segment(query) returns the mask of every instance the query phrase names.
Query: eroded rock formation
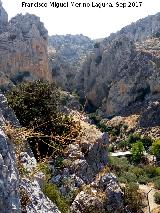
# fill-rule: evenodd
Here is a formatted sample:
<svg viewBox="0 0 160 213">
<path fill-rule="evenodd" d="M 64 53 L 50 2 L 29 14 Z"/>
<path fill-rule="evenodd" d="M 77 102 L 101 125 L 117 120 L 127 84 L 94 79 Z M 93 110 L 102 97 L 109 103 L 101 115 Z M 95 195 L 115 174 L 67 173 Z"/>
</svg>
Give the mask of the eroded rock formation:
<svg viewBox="0 0 160 213">
<path fill-rule="evenodd" d="M 60 169 L 56 167 L 56 163 L 53 161 L 51 167 L 53 175 L 51 182 L 57 185 L 61 193 L 65 197 L 73 196 L 74 200 L 70 208 L 70 213 L 78 213 L 91 212 L 102 213 L 108 211 L 108 212 L 117 213 L 124 209 L 123 200 L 123 195 L 116 178 L 113 174 L 111 174 L 107 166 L 108 162 L 108 153 L 107 149 L 109 141 L 108 140 L 108 134 L 100 132 L 94 125 L 89 124 L 86 117 L 78 113 L 74 112 L 73 113 L 75 120 L 80 120 L 81 124 L 83 135 L 73 143 L 69 145 L 65 151 L 65 156 L 63 160 L 63 166 L 60 171 Z M 74 195 L 78 194 L 74 199 Z"/>
<path fill-rule="evenodd" d="M 28 14 L 24 15 L 20 14 L 13 18 L 8 22 L 8 18 L 7 14 L 3 8 L 0 2 L 0 12 L 1 10 L 0 17 L 0 66 L 1 80 L 1 84 L 7 83 L 8 79 L 15 83 L 23 80 L 23 78 L 36 79 L 46 79 L 50 80 L 51 76 L 48 67 L 47 41 L 48 34 L 42 22 L 40 22 L 40 18 L 33 15 Z"/>
<path fill-rule="evenodd" d="M 145 101 L 150 101 L 160 99 L 160 40 L 159 36 L 160 28 L 160 12 L 154 16 L 150 16 L 122 29 L 120 32 L 112 35 L 96 45 L 93 52 L 84 64 L 79 77 L 78 90 L 80 95 L 86 97 L 87 102 L 86 106 L 89 111 L 99 109 L 107 116 L 112 116 L 116 114 L 130 106 L 134 106 L 135 103 L 142 103 Z"/>
<path fill-rule="evenodd" d="M 59 85 L 65 90 L 70 91 L 70 92 L 75 90 L 76 88 L 77 75 L 80 70 L 83 63 L 86 58 L 86 55 L 93 49 L 93 45 L 94 43 L 92 40 L 85 36 L 81 35 L 57 35 L 53 36 L 49 36 L 49 46 L 48 50 L 49 54 L 49 62 L 50 68 L 52 72 L 53 77 L 58 84 Z"/>
</svg>

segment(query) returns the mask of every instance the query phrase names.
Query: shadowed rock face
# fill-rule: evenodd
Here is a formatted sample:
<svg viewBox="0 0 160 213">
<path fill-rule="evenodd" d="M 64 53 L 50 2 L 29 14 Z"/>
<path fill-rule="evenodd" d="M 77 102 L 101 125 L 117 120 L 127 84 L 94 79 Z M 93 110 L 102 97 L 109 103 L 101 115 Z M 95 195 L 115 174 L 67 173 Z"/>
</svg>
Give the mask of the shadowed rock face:
<svg viewBox="0 0 160 213">
<path fill-rule="evenodd" d="M 68 91 L 74 91 L 76 88 L 76 81 L 77 81 L 76 77 L 85 59 L 87 54 L 93 49 L 93 45 L 94 43 L 92 40 L 85 36 L 81 35 L 71 35 L 67 34 L 69 35 L 60 35 L 50 36 L 49 39 L 49 46 L 48 50 L 49 54 L 49 62 L 50 68 L 52 71 L 52 75 L 56 82 L 64 89 Z"/>
<path fill-rule="evenodd" d="M 95 45 L 93 53 L 89 56 L 84 64 L 79 76 L 77 86 L 80 95 L 87 98 L 87 108 L 101 109 L 102 113 L 108 116 L 112 116 L 129 106 L 131 106 L 138 102 L 142 103 L 147 100 L 158 99 L 160 98 L 160 39 L 159 35 L 160 29 L 160 12 L 157 15 L 148 17 L 130 25 L 124 28 L 120 31 L 103 40 L 99 45 Z"/>
<path fill-rule="evenodd" d="M 12 78 L 17 72 L 30 72 L 30 79 L 46 79 L 50 80 L 51 76 L 48 69 L 47 39 L 48 33 L 40 19 L 34 15 L 27 14 L 25 15 L 20 14 L 13 18 L 8 22 L 8 18 L 7 14 L 3 8 L 0 2 L 0 62 L 1 84 L 6 83 L 8 78 Z"/>
</svg>

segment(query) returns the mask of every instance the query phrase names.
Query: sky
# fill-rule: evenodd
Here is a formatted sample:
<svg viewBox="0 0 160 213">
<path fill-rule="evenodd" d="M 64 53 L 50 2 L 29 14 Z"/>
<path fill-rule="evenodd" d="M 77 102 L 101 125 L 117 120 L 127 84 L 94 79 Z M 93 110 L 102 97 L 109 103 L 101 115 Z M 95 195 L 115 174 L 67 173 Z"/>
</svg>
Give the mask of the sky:
<svg viewBox="0 0 160 213">
<path fill-rule="evenodd" d="M 110 34 L 119 30 L 123 27 L 131 23 L 136 21 L 149 15 L 153 15 L 160 11 L 160 0 L 98 0 L 38 0 L 2 0 L 3 6 L 8 13 L 9 19 L 19 13 L 25 14 L 27 12 L 39 16 L 42 22 L 43 22 L 49 33 L 49 35 L 53 35 L 58 34 L 58 35 L 71 34 L 82 34 L 89 37 L 93 39 L 102 38 L 109 36 Z M 103 8 L 90 7 L 86 8 L 82 7 L 71 7 L 71 2 L 81 3 L 81 5 L 85 2 L 96 5 L 96 3 L 112 3 L 114 7 L 112 8 L 107 7 Z M 46 8 L 22 8 L 22 2 L 29 3 L 37 3 L 35 2 L 43 3 L 47 3 L 48 7 Z M 116 2 L 129 4 L 128 1 L 136 3 L 137 1 L 136 6 L 138 6 L 139 2 L 143 2 L 141 7 L 132 7 L 123 8 L 115 7 Z M 69 1 L 69 8 L 54 8 L 50 6 L 50 2 L 54 2 L 52 1 L 60 3 Z"/>
</svg>

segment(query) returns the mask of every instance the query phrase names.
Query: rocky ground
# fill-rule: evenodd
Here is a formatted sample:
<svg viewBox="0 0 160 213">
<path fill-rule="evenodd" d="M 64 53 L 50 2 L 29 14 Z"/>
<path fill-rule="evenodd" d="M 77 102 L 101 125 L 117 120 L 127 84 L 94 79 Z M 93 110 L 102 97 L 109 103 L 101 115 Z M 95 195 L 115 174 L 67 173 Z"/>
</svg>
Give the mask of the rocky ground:
<svg viewBox="0 0 160 213">
<path fill-rule="evenodd" d="M 51 180 L 52 183 L 57 184 L 62 194 L 66 197 L 70 192 L 71 194 L 75 193 L 77 194 L 71 205 L 70 210 L 72 212 L 85 212 L 90 211 L 93 207 L 93 211 L 100 212 L 105 212 L 107 209 L 112 212 L 120 212 L 123 208 L 122 193 L 115 176 L 109 172 L 108 163 L 108 156 L 107 152 L 108 142 L 108 137 L 106 133 L 102 133 L 94 126 L 88 123 L 85 116 L 75 111 L 71 113 L 74 114 L 75 120 L 80 121 L 82 128 L 82 135 L 79 140 L 74 143 L 69 145 L 65 154 L 65 157 L 63 161 L 63 165 L 61 171 L 54 166 L 52 166 L 52 170 L 54 175 Z"/>
</svg>

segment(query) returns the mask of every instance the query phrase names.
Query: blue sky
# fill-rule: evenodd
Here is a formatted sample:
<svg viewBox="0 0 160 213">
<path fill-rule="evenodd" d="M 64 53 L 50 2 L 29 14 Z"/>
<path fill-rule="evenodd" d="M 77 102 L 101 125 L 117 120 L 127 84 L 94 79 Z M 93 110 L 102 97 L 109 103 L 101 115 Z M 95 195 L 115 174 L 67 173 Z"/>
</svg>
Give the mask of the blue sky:
<svg viewBox="0 0 160 213">
<path fill-rule="evenodd" d="M 111 8 L 74 8 L 71 7 L 67 8 L 53 8 L 49 7 L 45 8 L 22 8 L 21 4 L 24 2 L 32 3 L 39 2 L 44 2 L 48 3 L 53 0 L 2 0 L 4 7 L 8 13 L 9 17 L 10 18 L 14 16 L 19 13 L 25 14 L 26 12 L 34 14 L 40 17 L 42 22 L 44 22 L 45 26 L 48 30 L 50 35 L 59 34 L 83 34 L 92 38 L 102 38 L 108 36 L 110 33 L 115 32 L 125 26 L 141 18 L 151 15 L 155 14 L 160 11 L 160 0 L 139 0 L 143 2 L 141 7 L 131 8 L 115 8 L 117 7 Z M 89 0 L 57 0 L 57 2 L 77 2 L 81 3 L 86 2 L 90 3 L 92 2 L 96 3 L 105 2 L 110 2 L 114 4 L 117 2 L 126 2 L 126 3 L 130 1 L 124 0 Z M 139 2 L 138 0 L 135 2 Z"/>
</svg>

